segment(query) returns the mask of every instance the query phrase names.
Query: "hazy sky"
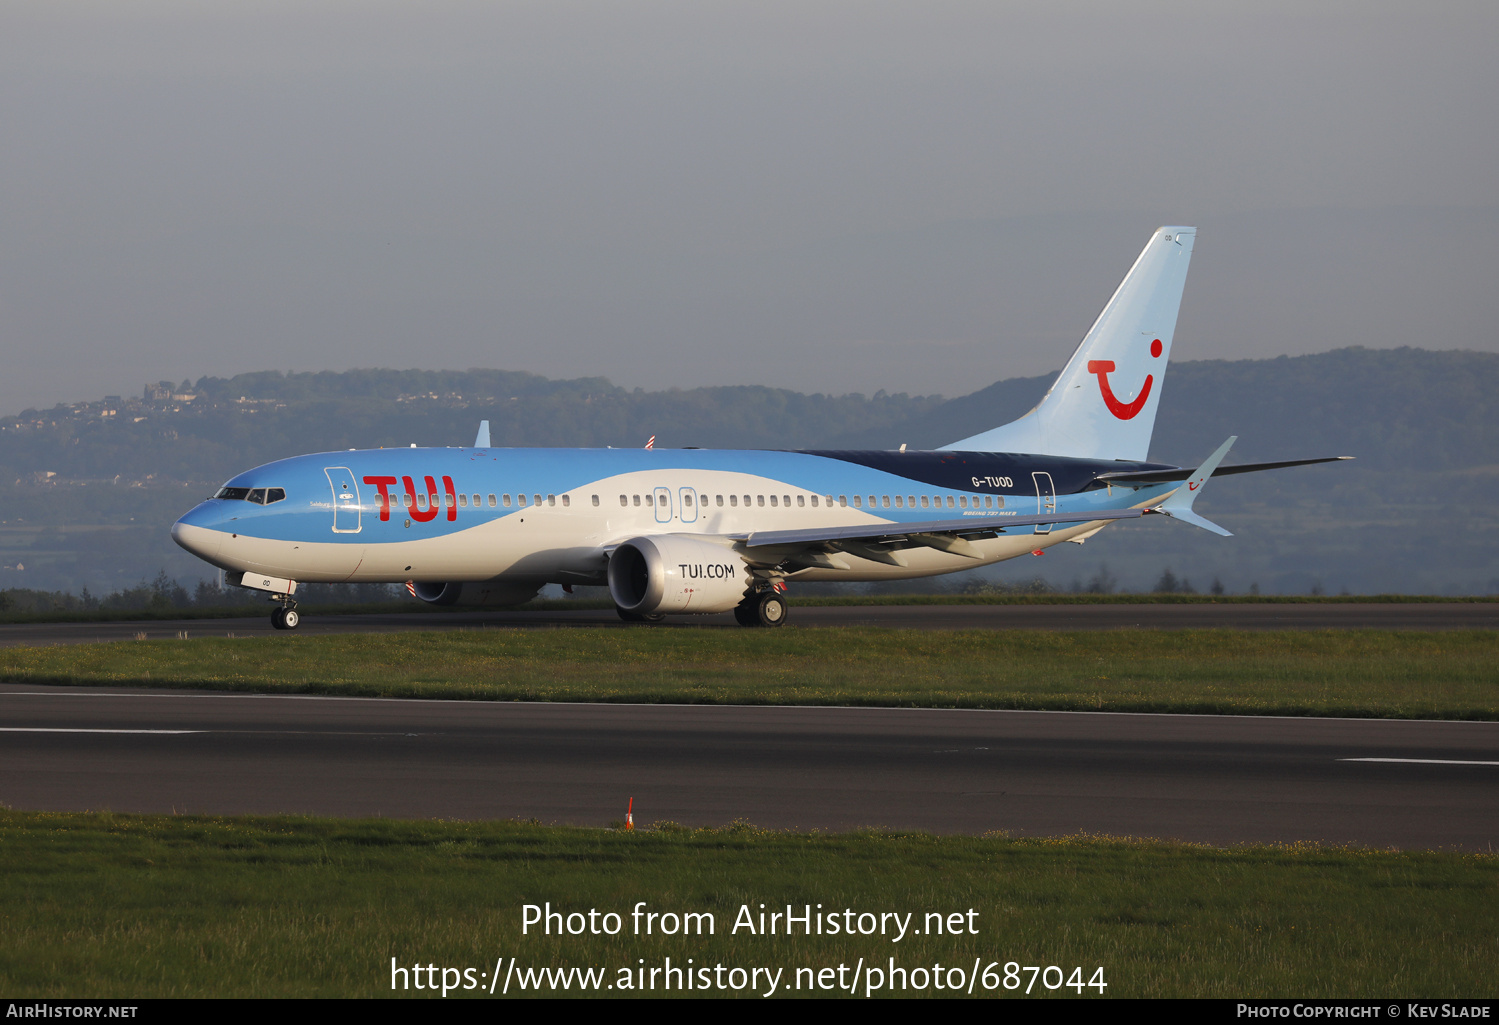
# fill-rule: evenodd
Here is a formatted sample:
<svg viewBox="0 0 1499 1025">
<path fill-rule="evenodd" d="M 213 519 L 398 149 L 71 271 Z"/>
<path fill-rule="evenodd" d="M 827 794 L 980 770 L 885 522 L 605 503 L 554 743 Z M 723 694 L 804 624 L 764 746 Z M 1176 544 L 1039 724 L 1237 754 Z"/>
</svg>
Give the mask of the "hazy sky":
<svg viewBox="0 0 1499 1025">
<path fill-rule="evenodd" d="M 0 28 L 0 412 L 138 390 L 147 381 L 265 369 L 491 366 L 558 376 L 604 375 L 629 386 L 765 383 L 807 390 L 967 393 L 998 378 L 1058 368 L 1158 223 L 1192 223 L 1201 229 L 1176 346 L 1177 359 L 1257 357 L 1358 345 L 1499 350 L 1499 59 L 1499 4 L 1336 3 L 646 2 L 423 3 L 3 0 Z"/>
</svg>

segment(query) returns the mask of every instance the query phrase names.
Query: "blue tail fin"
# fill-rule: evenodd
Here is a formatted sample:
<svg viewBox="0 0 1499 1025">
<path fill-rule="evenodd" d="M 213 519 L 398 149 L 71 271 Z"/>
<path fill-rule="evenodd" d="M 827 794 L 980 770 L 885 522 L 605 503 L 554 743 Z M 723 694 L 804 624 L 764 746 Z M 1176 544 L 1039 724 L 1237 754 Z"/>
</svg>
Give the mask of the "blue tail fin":
<svg viewBox="0 0 1499 1025">
<path fill-rule="evenodd" d="M 1167 226 L 1158 229 L 1040 404 L 1019 420 L 946 446 L 950 450 L 1032 453 L 1090 458 L 1145 460 L 1148 452 L 1196 231 L 1193 227 Z"/>
</svg>

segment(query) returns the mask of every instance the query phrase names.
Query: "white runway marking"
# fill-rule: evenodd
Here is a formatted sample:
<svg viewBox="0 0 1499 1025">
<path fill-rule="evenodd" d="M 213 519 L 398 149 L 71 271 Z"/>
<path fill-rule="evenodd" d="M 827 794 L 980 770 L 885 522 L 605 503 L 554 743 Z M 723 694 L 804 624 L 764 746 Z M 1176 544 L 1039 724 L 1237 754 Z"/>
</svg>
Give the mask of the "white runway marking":
<svg viewBox="0 0 1499 1025">
<path fill-rule="evenodd" d="M 208 731 L 190 730 L 115 729 L 57 728 L 0 727 L 0 732 L 19 733 L 77 733 L 100 734 L 134 734 L 173 735 L 194 734 Z"/>
<path fill-rule="evenodd" d="M 1386 763 L 1409 764 L 1454 765 L 1489 766 L 1499 766 L 1499 760 L 1492 761 L 1474 760 L 1400 758 L 1388 757 L 1362 757 L 1360 758 L 1343 758 L 1337 760 L 1348 762 Z"/>
</svg>

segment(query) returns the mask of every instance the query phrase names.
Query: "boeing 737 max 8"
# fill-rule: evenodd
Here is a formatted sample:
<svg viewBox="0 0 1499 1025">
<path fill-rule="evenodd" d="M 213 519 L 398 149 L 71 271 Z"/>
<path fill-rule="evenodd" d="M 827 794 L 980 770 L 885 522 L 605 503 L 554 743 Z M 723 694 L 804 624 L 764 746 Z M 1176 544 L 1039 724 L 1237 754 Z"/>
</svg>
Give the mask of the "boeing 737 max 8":
<svg viewBox="0 0 1499 1025">
<path fill-rule="evenodd" d="M 278 629 L 297 626 L 295 591 L 304 582 L 408 582 L 416 596 L 435 605 L 512 605 L 527 601 L 546 583 L 607 585 L 623 619 L 734 610 L 743 625 L 780 625 L 787 618 L 781 583 L 788 580 L 861 581 L 930 576 L 981 566 L 1089 537 L 1116 520 L 1161 513 L 1227 536 L 1191 508 L 1208 476 L 1327 461 L 1312 459 L 1220 467 L 1232 437 L 1195 470 L 1146 461 L 1196 229 L 1158 228 L 1039 406 L 1018 420 L 933 451 L 728 451 L 688 449 L 514 449 L 490 447 L 486 421 L 473 447 L 363 450 L 296 456 L 242 472 L 172 526 L 176 543 L 227 573 L 231 583 L 269 593 Z"/>
</svg>

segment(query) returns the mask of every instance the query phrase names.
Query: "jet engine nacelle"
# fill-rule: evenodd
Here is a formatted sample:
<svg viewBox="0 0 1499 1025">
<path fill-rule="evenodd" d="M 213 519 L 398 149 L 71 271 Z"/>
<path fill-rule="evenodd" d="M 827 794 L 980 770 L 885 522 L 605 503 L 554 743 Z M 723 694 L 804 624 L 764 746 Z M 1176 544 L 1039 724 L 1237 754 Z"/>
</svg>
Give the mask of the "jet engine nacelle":
<svg viewBox="0 0 1499 1025">
<path fill-rule="evenodd" d="M 731 610 L 741 602 L 753 584 L 743 559 L 730 548 L 687 538 L 671 536 L 640 537 L 622 543 L 614 552 L 607 567 L 610 595 L 621 610 L 642 615 L 673 613 L 713 613 Z"/>
<path fill-rule="evenodd" d="M 418 582 L 413 585 L 416 597 L 429 604 L 440 606 L 508 606 L 522 604 L 534 597 L 539 590 L 539 586 L 531 583 L 482 581 L 443 583 Z"/>
</svg>

